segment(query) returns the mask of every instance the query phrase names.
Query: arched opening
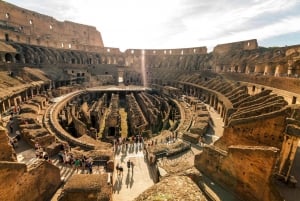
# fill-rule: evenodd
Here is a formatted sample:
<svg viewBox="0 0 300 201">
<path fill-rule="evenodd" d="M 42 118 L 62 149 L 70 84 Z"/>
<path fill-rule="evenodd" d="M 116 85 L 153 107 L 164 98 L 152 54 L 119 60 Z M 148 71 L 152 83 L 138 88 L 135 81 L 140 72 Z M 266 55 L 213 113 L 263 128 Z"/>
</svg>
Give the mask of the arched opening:
<svg viewBox="0 0 300 201">
<path fill-rule="evenodd" d="M 11 54 L 7 53 L 5 55 L 5 62 L 10 63 L 13 61 L 13 58 Z"/>
<path fill-rule="evenodd" d="M 5 35 L 5 41 L 9 42 L 7 41 L 9 41 L 9 36 L 6 32 Z"/>
<path fill-rule="evenodd" d="M 21 63 L 21 55 L 20 54 L 16 54 L 15 57 L 17 63 Z"/>
<path fill-rule="evenodd" d="M 292 104 L 296 104 L 297 100 L 297 97 L 293 96 L 292 100 Z"/>
</svg>

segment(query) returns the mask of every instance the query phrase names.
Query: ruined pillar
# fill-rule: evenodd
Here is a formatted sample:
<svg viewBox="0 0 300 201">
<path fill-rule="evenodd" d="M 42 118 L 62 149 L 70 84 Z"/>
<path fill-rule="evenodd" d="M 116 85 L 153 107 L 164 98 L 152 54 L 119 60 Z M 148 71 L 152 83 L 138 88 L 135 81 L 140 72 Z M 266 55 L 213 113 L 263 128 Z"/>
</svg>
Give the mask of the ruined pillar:
<svg viewBox="0 0 300 201">
<path fill-rule="evenodd" d="M 280 156 L 279 170 L 278 170 L 280 177 L 281 175 L 284 179 L 286 183 L 287 182 L 290 176 L 290 173 L 295 157 L 298 146 L 299 140 L 299 136 L 290 135 L 286 133 L 285 133 L 281 151 Z"/>
<path fill-rule="evenodd" d="M 266 64 L 265 67 L 264 71 L 264 75 L 269 75 L 274 76 L 275 71 L 274 67 L 270 64 Z"/>
<path fill-rule="evenodd" d="M 294 64 L 293 60 L 288 60 L 288 68 L 287 75 L 290 76 L 293 74 L 293 64 Z"/>
<path fill-rule="evenodd" d="M 275 77 L 279 77 L 285 74 L 286 73 L 287 73 L 285 69 L 284 68 L 283 64 L 278 64 L 275 69 L 275 74 L 274 75 Z"/>
</svg>

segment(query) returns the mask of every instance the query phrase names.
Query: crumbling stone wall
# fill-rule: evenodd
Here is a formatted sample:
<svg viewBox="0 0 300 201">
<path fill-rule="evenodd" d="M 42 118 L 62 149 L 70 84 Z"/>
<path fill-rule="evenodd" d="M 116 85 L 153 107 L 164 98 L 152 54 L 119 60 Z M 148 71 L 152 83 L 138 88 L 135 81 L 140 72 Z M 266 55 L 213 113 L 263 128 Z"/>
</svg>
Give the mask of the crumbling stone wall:
<svg viewBox="0 0 300 201">
<path fill-rule="evenodd" d="M 21 135 L 24 140 L 33 147 L 36 142 L 38 142 L 41 146 L 45 148 L 46 147 L 54 142 L 55 142 L 55 136 L 49 133 L 46 129 L 42 127 L 42 119 L 38 119 L 37 115 L 40 113 L 41 109 L 44 109 L 46 105 L 47 99 L 46 97 L 42 96 L 36 96 L 29 100 L 28 100 L 26 104 L 22 104 L 21 107 L 21 114 L 19 114 L 16 118 L 17 121 L 19 125 Z"/>
<path fill-rule="evenodd" d="M 79 137 L 87 134 L 87 125 L 83 122 L 78 119 L 75 115 L 71 113 L 72 115 L 72 122 L 76 131 L 76 137 Z"/>
<path fill-rule="evenodd" d="M 128 94 L 127 96 L 126 94 L 126 99 L 127 107 L 126 107 L 128 115 L 128 125 L 130 129 L 132 135 L 137 135 L 141 134 L 141 132 L 147 129 L 149 124 L 144 115 L 140 107 L 133 94 Z"/>
<path fill-rule="evenodd" d="M 21 200 L 23 201 L 42 200 L 46 200 L 50 199 L 61 183 L 60 176 L 60 172 L 58 168 L 51 164 L 46 161 L 40 160 L 30 166 L 26 167 L 26 165 L 22 163 L 0 161 L 0 180 L 6 182 L 1 182 L 0 187 L 0 200 L 4 200 L 17 201 Z"/>
<path fill-rule="evenodd" d="M 0 127 L 0 161 L 10 161 L 15 162 L 17 160 L 16 157 L 16 153 L 15 153 L 13 148 L 9 141 L 9 136 L 8 138 L 7 130 L 1 126 Z"/>
<path fill-rule="evenodd" d="M 74 174 L 68 181 L 64 187 L 63 191 L 57 200 L 62 201 L 79 201 L 86 200 L 84 201 L 104 200 L 108 200 L 106 201 L 112 200 L 112 189 L 110 185 L 107 185 L 107 180 L 108 174 L 100 174 L 102 175 L 96 174 L 89 175 L 83 174 L 85 175 L 79 174 Z"/>
<path fill-rule="evenodd" d="M 241 122 L 234 125 L 230 124 L 229 126 L 224 128 L 223 137 L 216 141 L 215 145 L 225 150 L 231 145 L 238 145 L 236 144 L 242 145 L 261 146 L 265 145 L 268 146 L 272 146 L 276 147 L 280 149 L 282 145 L 283 138 L 284 138 L 283 134 L 285 127 L 286 112 L 285 110 L 277 112 L 272 115 L 264 115 L 260 118 L 256 118 L 251 120 L 250 118 L 246 118 Z"/>
<path fill-rule="evenodd" d="M 93 128 L 94 128 L 99 132 L 101 124 L 101 122 L 104 117 L 104 116 L 106 109 L 105 105 L 107 101 L 107 95 L 106 93 L 102 95 L 101 98 L 93 104 L 89 111 L 91 120 L 91 124 Z"/>
<path fill-rule="evenodd" d="M 203 172 L 209 175 L 217 181 L 234 191 L 242 200 L 256 200 L 258 201 L 281 200 L 276 191 L 273 191 L 272 184 L 272 176 L 276 160 L 279 153 L 278 149 L 270 147 L 258 146 L 235 146 L 230 146 L 227 153 L 214 146 L 209 146 L 204 148 L 202 155 L 197 155 L 195 158 L 195 166 Z"/>
<path fill-rule="evenodd" d="M 224 44 L 217 45 L 214 49 L 212 53 L 221 55 L 228 54 L 229 52 L 236 51 L 251 50 L 259 48 L 258 47 L 258 45 L 256 39 L 251 39 L 253 40 L 249 40 L 236 42 Z"/>
<path fill-rule="evenodd" d="M 156 133 L 160 131 L 163 127 L 165 123 L 168 119 L 170 113 L 170 109 L 168 103 L 164 100 L 147 93 L 139 93 L 136 95 L 136 99 L 140 107 L 143 112 L 143 114 L 146 118 L 149 124 L 149 129 L 153 132 L 151 133 Z"/>
<path fill-rule="evenodd" d="M 109 111 L 105 121 L 105 130 L 106 136 L 119 136 L 119 133 L 121 125 L 121 117 L 119 113 L 119 95 L 117 94 L 112 94 L 111 99 L 111 101 L 109 107 Z M 114 133 L 109 133 L 112 132 Z"/>
<path fill-rule="evenodd" d="M 70 49 L 82 49 L 87 48 L 90 46 L 104 47 L 100 32 L 97 31 L 95 27 L 80 24 L 68 21 L 60 22 L 56 20 L 52 17 L 44 15 L 18 7 L 3 1 L 0 1 L 0 13 L 2 13 L 0 20 L 2 27 L 0 34 L 2 40 L 14 41 L 31 44 L 57 48 Z M 8 35 L 5 39 L 4 37 L 6 33 Z"/>
</svg>

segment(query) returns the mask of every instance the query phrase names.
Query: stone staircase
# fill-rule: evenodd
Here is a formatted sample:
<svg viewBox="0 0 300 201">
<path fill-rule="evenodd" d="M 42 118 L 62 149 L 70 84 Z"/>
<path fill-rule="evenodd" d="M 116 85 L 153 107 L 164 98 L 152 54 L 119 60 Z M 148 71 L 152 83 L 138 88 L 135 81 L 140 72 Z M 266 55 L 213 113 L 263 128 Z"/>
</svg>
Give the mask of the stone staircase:
<svg viewBox="0 0 300 201">
<path fill-rule="evenodd" d="M 74 166 L 67 165 L 62 163 L 60 163 L 58 158 L 54 158 L 52 159 L 51 160 L 52 164 L 59 168 L 60 170 L 61 179 L 64 183 L 74 174 L 89 174 L 88 169 L 84 169 L 84 171 L 80 166 L 77 171 L 74 167 Z M 104 166 L 100 166 L 94 165 L 93 168 L 92 174 L 103 174 L 107 171 L 104 168 Z M 19 162 L 24 162 L 27 166 L 33 164 L 38 160 L 42 160 L 44 159 L 31 158 L 31 159 L 24 161 L 26 160 L 19 160 Z"/>
<path fill-rule="evenodd" d="M 58 197 L 62 191 L 64 185 L 72 175 L 77 174 L 89 174 L 88 168 L 83 170 L 80 166 L 77 171 L 74 167 L 59 162 L 59 158 L 57 157 L 53 157 L 55 158 L 51 158 L 51 161 L 53 165 L 54 165 L 60 169 L 60 173 L 62 184 L 57 190 L 56 192 L 50 200 L 51 201 L 57 201 Z M 21 156 L 23 155 L 18 155 L 18 162 L 20 162 L 24 163 L 28 166 L 33 165 L 36 161 L 41 160 L 45 160 L 43 159 L 39 159 L 35 157 L 30 157 L 32 158 L 26 157 Z M 104 168 L 104 166 L 100 166 L 94 165 L 93 168 L 92 174 L 102 174 L 106 173 L 106 170 Z M 31 150 L 30 153 L 30 155 L 33 155 L 34 151 L 35 150 Z M 28 153 L 26 154 L 29 155 Z"/>
<path fill-rule="evenodd" d="M 78 170 L 77 170 L 69 165 L 66 165 L 62 163 L 60 163 L 58 158 L 56 158 L 52 160 L 52 164 L 56 166 L 60 169 L 60 172 L 62 183 L 61 187 L 57 189 L 56 193 L 53 196 L 50 200 L 51 201 L 57 201 L 59 196 L 61 194 L 64 185 L 72 175 L 77 174 L 89 174 L 88 170 L 87 169 L 83 170 L 82 169 L 80 166 Z M 103 166 L 93 166 L 93 170 L 92 174 L 103 174 L 106 172 Z"/>
</svg>

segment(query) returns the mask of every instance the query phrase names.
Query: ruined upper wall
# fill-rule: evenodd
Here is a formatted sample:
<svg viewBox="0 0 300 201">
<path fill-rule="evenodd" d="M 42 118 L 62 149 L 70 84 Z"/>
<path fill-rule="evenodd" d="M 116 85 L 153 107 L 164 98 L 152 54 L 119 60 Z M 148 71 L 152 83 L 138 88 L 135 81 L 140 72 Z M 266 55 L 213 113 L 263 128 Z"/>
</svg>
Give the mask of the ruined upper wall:
<svg viewBox="0 0 300 201">
<path fill-rule="evenodd" d="M 253 40 L 248 40 L 236 42 L 231 43 L 221 44 L 218 45 L 214 48 L 213 53 L 218 54 L 225 54 L 231 51 L 236 51 L 251 50 L 256 49 L 258 48 L 258 44 L 256 39 L 251 39 Z"/>
<path fill-rule="evenodd" d="M 207 54 L 207 47 L 203 46 L 204 47 L 197 47 L 185 48 L 167 49 L 127 49 L 125 52 L 126 55 L 133 55 L 131 54 L 138 55 L 142 55 L 140 54 L 149 55 L 178 55 L 203 54 Z"/>
<path fill-rule="evenodd" d="M 0 1 L 0 40 L 13 41 L 23 43 L 38 45 L 57 48 L 67 49 L 84 50 L 88 51 L 88 47 L 104 47 L 101 35 L 99 31 L 97 31 L 95 27 L 67 21 L 61 22 L 51 17 L 21 8 L 3 1 Z"/>
</svg>

